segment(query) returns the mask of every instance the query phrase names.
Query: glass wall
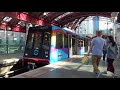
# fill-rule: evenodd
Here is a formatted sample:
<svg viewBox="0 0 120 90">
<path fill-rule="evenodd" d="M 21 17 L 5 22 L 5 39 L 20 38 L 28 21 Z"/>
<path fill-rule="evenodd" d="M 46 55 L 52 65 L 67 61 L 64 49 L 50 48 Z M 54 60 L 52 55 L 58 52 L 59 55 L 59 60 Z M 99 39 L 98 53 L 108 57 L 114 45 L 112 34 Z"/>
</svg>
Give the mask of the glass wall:
<svg viewBox="0 0 120 90">
<path fill-rule="evenodd" d="M 25 33 L 19 32 L 10 31 L 0 30 L 0 54 L 15 53 L 22 53 L 24 51 L 25 43 L 25 37 L 26 39 Z"/>
</svg>

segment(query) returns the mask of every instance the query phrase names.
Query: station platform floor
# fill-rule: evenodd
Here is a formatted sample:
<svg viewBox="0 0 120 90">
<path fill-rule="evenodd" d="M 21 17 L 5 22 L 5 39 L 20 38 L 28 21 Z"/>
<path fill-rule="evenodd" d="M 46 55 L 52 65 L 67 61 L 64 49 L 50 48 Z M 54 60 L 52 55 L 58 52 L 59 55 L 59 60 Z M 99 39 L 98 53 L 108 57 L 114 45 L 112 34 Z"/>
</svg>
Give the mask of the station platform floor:
<svg viewBox="0 0 120 90">
<path fill-rule="evenodd" d="M 81 62 L 82 57 L 78 55 L 76 55 L 71 58 L 64 61 L 58 62 L 53 64 L 47 65 L 43 67 L 38 68 L 24 73 L 11 77 L 12 78 L 97 78 L 97 77 L 93 72 L 93 68 L 92 66 L 91 59 L 89 59 L 89 63 L 83 65 Z M 115 71 L 115 72 L 117 76 L 118 79 L 120 76 L 120 60 L 118 59 L 114 61 Z M 106 62 L 101 59 L 99 67 L 100 71 L 102 72 L 106 70 Z M 110 74 L 101 74 L 98 78 L 112 78 L 112 74 L 108 73 Z"/>
</svg>

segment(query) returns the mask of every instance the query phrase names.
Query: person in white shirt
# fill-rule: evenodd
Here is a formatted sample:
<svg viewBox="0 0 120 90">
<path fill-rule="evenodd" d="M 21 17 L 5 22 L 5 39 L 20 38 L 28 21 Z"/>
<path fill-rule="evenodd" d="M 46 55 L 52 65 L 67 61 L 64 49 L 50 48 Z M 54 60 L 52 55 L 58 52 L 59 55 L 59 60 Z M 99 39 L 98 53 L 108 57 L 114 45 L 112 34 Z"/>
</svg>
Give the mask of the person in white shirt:
<svg viewBox="0 0 120 90">
<path fill-rule="evenodd" d="M 114 40 L 112 36 L 108 36 L 108 42 L 107 55 L 107 71 L 109 71 L 113 73 L 113 77 L 116 77 L 115 73 L 115 69 L 113 65 L 114 60 L 117 58 L 117 49 L 118 51 L 117 45 Z"/>
</svg>

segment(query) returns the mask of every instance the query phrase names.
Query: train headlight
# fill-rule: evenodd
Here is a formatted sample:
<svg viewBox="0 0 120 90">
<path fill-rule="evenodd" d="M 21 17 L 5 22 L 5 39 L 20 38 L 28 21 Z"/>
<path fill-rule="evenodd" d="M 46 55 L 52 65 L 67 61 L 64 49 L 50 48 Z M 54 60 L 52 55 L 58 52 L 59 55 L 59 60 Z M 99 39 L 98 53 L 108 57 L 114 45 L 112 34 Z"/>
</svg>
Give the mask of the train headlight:
<svg viewBox="0 0 120 90">
<path fill-rule="evenodd" d="M 48 57 L 48 55 L 45 56 Z"/>
<path fill-rule="evenodd" d="M 27 54 L 26 52 L 25 56 L 29 55 Z"/>
</svg>

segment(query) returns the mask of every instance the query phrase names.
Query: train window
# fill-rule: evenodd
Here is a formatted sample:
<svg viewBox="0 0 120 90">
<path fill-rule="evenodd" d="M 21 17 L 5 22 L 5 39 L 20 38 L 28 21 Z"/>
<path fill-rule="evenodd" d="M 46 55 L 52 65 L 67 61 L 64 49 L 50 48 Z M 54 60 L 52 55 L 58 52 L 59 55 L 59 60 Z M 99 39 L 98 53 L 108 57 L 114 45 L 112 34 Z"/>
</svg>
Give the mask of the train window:
<svg viewBox="0 0 120 90">
<path fill-rule="evenodd" d="M 57 32 L 56 35 L 56 48 L 61 49 L 59 48 L 63 48 L 63 44 L 62 37 L 62 33 Z"/>
<path fill-rule="evenodd" d="M 27 45 L 25 46 L 29 49 L 32 49 L 33 41 L 34 37 L 34 33 L 29 33 L 28 36 L 27 41 Z"/>
<path fill-rule="evenodd" d="M 72 36 L 72 46 L 75 46 L 75 38 L 76 37 Z"/>
<path fill-rule="evenodd" d="M 68 48 L 68 35 L 64 35 L 64 48 Z"/>
<path fill-rule="evenodd" d="M 81 39 L 80 41 L 80 45 L 82 48 L 84 44 L 83 43 L 83 39 Z"/>
<path fill-rule="evenodd" d="M 85 43 L 84 46 L 87 47 L 88 45 L 88 40 L 86 39 L 84 39 Z"/>
<path fill-rule="evenodd" d="M 71 49 L 71 38 L 70 34 L 68 39 L 70 40 L 68 40 L 69 44 L 68 44 Z"/>
<path fill-rule="evenodd" d="M 82 40 L 78 39 L 78 47 L 82 46 L 81 45 L 81 41 Z"/>
<path fill-rule="evenodd" d="M 34 38 L 34 49 L 38 49 L 42 46 L 40 46 L 42 42 L 41 40 L 42 34 L 41 32 L 36 32 Z"/>
<path fill-rule="evenodd" d="M 78 37 L 77 42 L 77 47 L 80 47 L 80 42 Z"/>
</svg>

